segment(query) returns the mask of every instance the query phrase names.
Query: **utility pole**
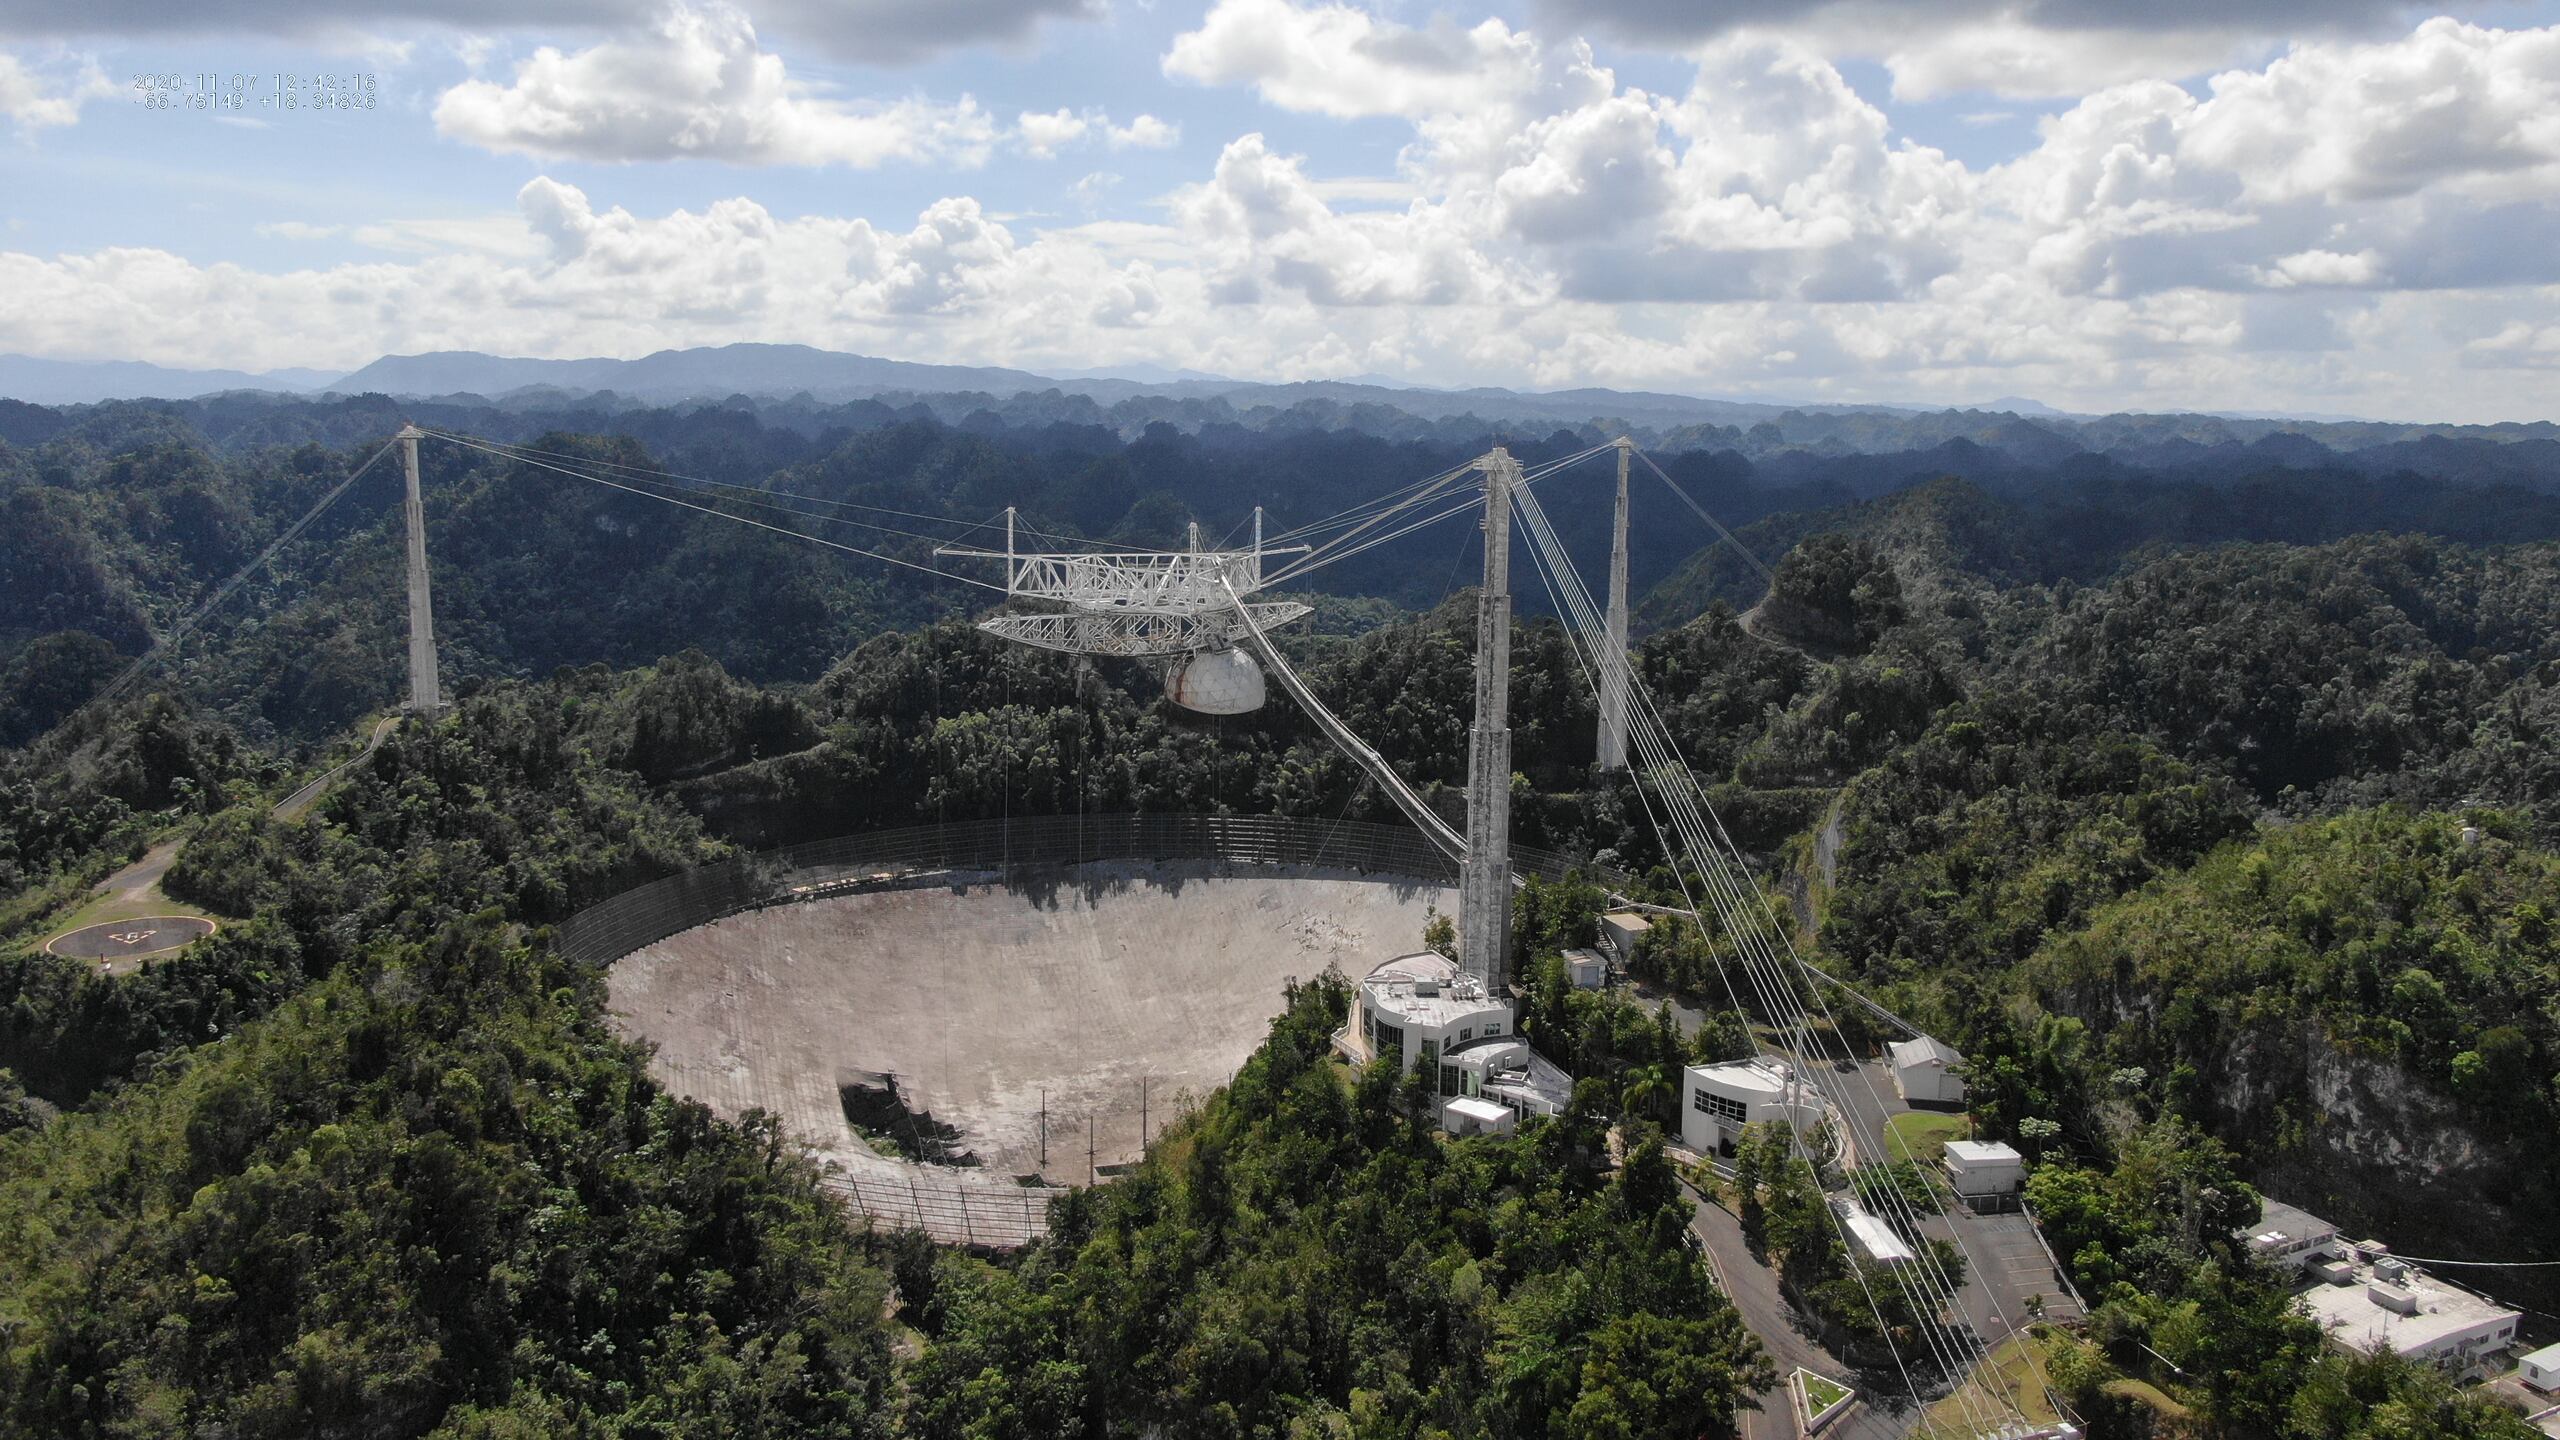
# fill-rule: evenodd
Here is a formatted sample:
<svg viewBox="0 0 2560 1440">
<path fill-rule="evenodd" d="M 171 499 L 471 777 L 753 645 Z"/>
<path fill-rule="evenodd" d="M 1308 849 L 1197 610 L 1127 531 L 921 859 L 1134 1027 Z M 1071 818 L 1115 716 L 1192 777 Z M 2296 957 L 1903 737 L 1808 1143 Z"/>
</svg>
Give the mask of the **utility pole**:
<svg viewBox="0 0 2560 1440">
<path fill-rule="evenodd" d="M 405 512 L 409 645 L 410 710 L 431 717 L 442 707 L 433 628 L 417 445 L 424 433 L 413 425 L 405 425 L 396 437 L 402 445 L 405 474 Z"/>
<path fill-rule="evenodd" d="M 1148 1108 L 1148 1076 L 1141 1074 L 1141 1155 L 1145 1154 L 1149 1139 Z"/>
<path fill-rule="evenodd" d="M 1476 463 L 1484 475 L 1483 568 L 1476 627 L 1476 710 L 1470 741 L 1466 855 L 1461 871 L 1460 962 L 1494 997 L 1503 993 L 1511 903 L 1508 846 L 1512 737 L 1507 721 L 1512 600 L 1508 576 L 1511 487 L 1520 482 L 1519 466 L 1504 447 L 1497 447 Z"/>
<path fill-rule="evenodd" d="M 1614 442 L 1617 453 L 1617 481 L 1606 624 L 1606 648 L 1602 661 L 1598 746 L 1598 767 L 1606 773 L 1628 769 L 1629 679 L 1627 591 L 1628 587 L 1629 469 L 1632 441 L 1623 436 Z"/>
<path fill-rule="evenodd" d="M 1088 1186 L 1098 1183 L 1098 1167 L 1096 1156 L 1094 1118 L 1089 1111 L 1088 1116 Z"/>
<path fill-rule="evenodd" d="M 1044 1174 L 1048 1160 L 1046 1086 L 1041 1086 L 1040 1091 L 1040 1106 L 1038 1126 L 1039 1164 Z"/>
</svg>

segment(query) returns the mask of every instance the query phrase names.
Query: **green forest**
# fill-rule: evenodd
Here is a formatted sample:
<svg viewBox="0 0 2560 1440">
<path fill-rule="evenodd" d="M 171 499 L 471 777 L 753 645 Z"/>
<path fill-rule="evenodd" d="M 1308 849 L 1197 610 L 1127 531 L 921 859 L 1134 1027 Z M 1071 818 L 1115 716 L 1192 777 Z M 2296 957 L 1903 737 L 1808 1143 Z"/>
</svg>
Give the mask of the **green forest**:
<svg viewBox="0 0 2560 1440">
<path fill-rule="evenodd" d="M 1665 924 L 1641 971 L 1707 1021 L 1685 1036 L 1666 1009 L 1572 990 L 1558 953 L 1590 939 L 1599 886 L 1529 884 L 1514 915 L 1523 1029 L 1578 1082 L 1568 1113 L 1505 1138 L 1444 1139 L 1413 1087 L 1328 1056 L 1350 992 L 1337 975 L 1294 986 L 1255 1056 L 1123 1177 L 1058 1202 L 1047 1240 L 998 1256 L 860 1228 L 771 1116 L 721 1117 L 661 1085 L 605 1015 L 602 977 L 555 954 L 552 927 L 631 886 L 755 849 L 900 824 L 1075 813 L 1267 814 L 1396 822 L 1394 807 L 1285 699 L 1224 719 L 1167 706 L 1148 668 L 1011 647 L 973 628 L 987 594 L 441 444 L 422 448 L 449 711 L 403 722 L 297 820 L 274 805 L 355 748 L 401 693 L 396 485 L 383 465 L 118 693 L 100 692 L 382 443 L 380 406 L 332 400 L 221 423 L 206 408 L 133 403 L 15 414 L 0 446 L 0 1434 L 39 1436 L 784 1436 L 1685 1437 L 1730 1435 L 1779 1374 L 1690 1245 L 1691 1181 L 1662 1151 L 1679 1065 L 1755 1048 L 1719 977 L 1729 937 Z M 2539 493 L 2438 479 L 2362 484 L 2272 462 L 2246 476 L 2053 472 L 1865 486 L 1765 474 L 1703 449 L 1662 457 L 1772 574 L 1694 526 L 1643 526 L 1634 664 L 1687 760 L 1811 958 L 1966 1054 L 1975 1132 L 2030 1154 L 2029 1196 L 2091 1314 L 2053 1358 L 2052 1385 L 2099 1437 L 2519 1437 L 2535 1432 L 2498 1401 L 2418 1367 L 2339 1354 L 2235 1240 L 2271 1194 L 2415 1254 L 2490 1261 L 2560 1255 L 2560 721 L 2560 532 Z M 544 448 L 909 515 L 913 533 L 805 527 L 908 559 L 1012 506 L 1046 534 L 1147 546 L 1230 533 L 1262 503 L 1275 533 L 1464 460 L 1470 438 L 955 424 L 907 413 L 811 438 L 712 410 L 641 416 L 643 434 L 548 435 Z M 1475 540 L 1461 521 L 1326 572 L 1288 646 L 1317 692 L 1402 772 L 1443 800 L 1466 773 Z M 1595 706 L 1565 633 L 1524 594 L 1512 650 L 1516 838 L 1624 874 L 1644 900 L 1681 889 L 1627 777 L 1594 774 Z M 218 935 L 124 976 L 42 953 L 107 876 L 169 841 L 168 898 L 224 920 Z M 1808 1220 L 1809 1186 L 1772 1155 L 1732 1198 L 1813 1308 L 1847 1316 L 1856 1275 Z M 2560 1309 L 2551 1271 L 2483 1269 L 2462 1278 L 2535 1314 Z M 1545 501 L 1579 554 L 1606 533 L 1597 479 Z M 1505 436 L 1532 460 L 1588 439 Z"/>
</svg>

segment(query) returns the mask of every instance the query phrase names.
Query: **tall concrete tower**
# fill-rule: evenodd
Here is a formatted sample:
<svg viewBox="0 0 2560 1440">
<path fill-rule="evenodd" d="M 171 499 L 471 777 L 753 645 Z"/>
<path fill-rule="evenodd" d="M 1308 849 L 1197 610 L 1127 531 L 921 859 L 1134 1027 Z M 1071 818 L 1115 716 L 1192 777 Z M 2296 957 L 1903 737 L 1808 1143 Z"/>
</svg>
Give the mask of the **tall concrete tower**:
<svg viewBox="0 0 2560 1440">
<path fill-rule="evenodd" d="M 405 472 L 405 514 L 409 644 L 409 710 L 431 716 L 440 709 L 441 700 L 428 573 L 417 446 L 424 433 L 409 424 L 395 437 L 402 443 Z"/>
<path fill-rule="evenodd" d="M 1602 660 L 1600 707 L 1598 719 L 1598 764 L 1603 771 L 1614 772 L 1628 769 L 1629 678 L 1627 591 L 1628 587 L 1629 477 L 1631 439 L 1617 439 L 1617 482 L 1606 622 L 1606 648 Z"/>
<path fill-rule="evenodd" d="M 1489 994 L 1501 994 L 1505 981 L 1511 901 L 1508 844 L 1512 738 L 1507 719 L 1512 601 L 1508 576 L 1511 488 L 1520 481 L 1520 468 L 1504 447 L 1497 447 L 1479 462 L 1485 489 L 1483 574 L 1477 615 L 1475 720 L 1470 742 L 1467 820 L 1468 849 L 1461 876 L 1459 959 L 1466 971 L 1482 980 Z"/>
</svg>

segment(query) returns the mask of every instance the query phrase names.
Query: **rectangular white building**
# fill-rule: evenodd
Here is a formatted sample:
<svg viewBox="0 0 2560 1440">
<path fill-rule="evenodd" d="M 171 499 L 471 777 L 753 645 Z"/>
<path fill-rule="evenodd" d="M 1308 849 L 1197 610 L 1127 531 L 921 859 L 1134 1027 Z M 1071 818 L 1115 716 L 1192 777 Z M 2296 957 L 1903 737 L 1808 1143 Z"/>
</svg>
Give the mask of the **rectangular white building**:
<svg viewBox="0 0 2560 1440">
<path fill-rule="evenodd" d="M 1820 1122 L 1824 1105 L 1814 1087 L 1802 1081 L 1784 1061 L 1765 1056 L 1752 1059 L 1684 1067 L 1681 1143 L 1701 1155 L 1729 1154 L 1747 1126 L 1771 1120 L 1786 1120 L 1802 1133 Z"/>
<path fill-rule="evenodd" d="M 1917 1257 L 1909 1244 L 1887 1224 L 1842 1196 L 1832 1202 L 1845 1230 L 1862 1259 L 1870 1264 L 1890 1267 L 1909 1263 Z"/>
<path fill-rule="evenodd" d="M 2254 1257 L 2281 1268 L 2298 1271 L 2333 1260 L 2343 1252 L 2337 1227 L 2299 1208 L 2270 1198 L 2263 1201 L 2260 1222 L 2247 1233 L 2247 1248 Z"/>
<path fill-rule="evenodd" d="M 1925 1036 L 1889 1045 L 1888 1050 L 1897 1090 L 1906 1102 L 1946 1104 L 1963 1102 L 1966 1096 L 1966 1085 L 1958 1069 L 1964 1061 L 1960 1053 L 1931 1037 Z"/>
<path fill-rule="evenodd" d="M 1460 1136 L 1481 1134 L 1506 1135 L 1515 1132 L 1517 1117 L 1512 1110 L 1490 1100 L 1468 1097 L 1449 1099 L 1443 1107 L 1441 1117 L 1443 1129 L 1451 1134 Z"/>
<path fill-rule="evenodd" d="M 2409 1359 L 2434 1364 L 2459 1380 L 2480 1379 L 2497 1368 L 2491 1361 L 2513 1343 L 2521 1314 L 2386 1256 L 2371 1260 L 2352 1252 L 2339 1263 L 2321 1268 L 2345 1271 L 2342 1280 L 2312 1283 L 2297 1292 L 2297 1299 L 2333 1343 L 2372 1355 L 2387 1349 Z"/>
<path fill-rule="evenodd" d="M 1596 949 L 1572 949 L 1563 953 L 1571 983 L 1576 989 L 1598 990 L 1606 987 L 1609 967 L 1607 959 Z"/>
<path fill-rule="evenodd" d="M 2003 1142 L 1952 1140 L 1945 1143 L 1943 1167 L 1956 1194 L 1978 1208 L 1998 1207 L 2015 1198 L 2022 1189 L 2024 1165 L 2022 1154 Z"/>
</svg>

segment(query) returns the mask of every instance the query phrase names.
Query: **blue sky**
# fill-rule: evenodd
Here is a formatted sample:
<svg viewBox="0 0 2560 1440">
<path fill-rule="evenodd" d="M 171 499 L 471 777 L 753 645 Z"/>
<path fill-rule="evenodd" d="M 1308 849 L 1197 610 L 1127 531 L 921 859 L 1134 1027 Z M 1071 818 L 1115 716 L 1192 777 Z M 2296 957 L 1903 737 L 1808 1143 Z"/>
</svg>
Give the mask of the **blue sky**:
<svg viewBox="0 0 2560 1440">
<path fill-rule="evenodd" d="M 1960 401 L 2023 394 L 2074 407 L 2251 408 L 2475 420 L 2553 418 L 2560 343 L 2560 0 L 2436 10 L 2357 0 L 2153 4 L 2137 27 L 2097 0 L 1536 0 L 1492 9 L 1268 0 L 955 0 L 933 7 L 874 0 L 578 0 L 568 5 L 102 0 L 80 7 L 0 0 L 0 352 L 230 368 L 352 368 L 382 353 L 449 347 L 561 357 L 771 339 L 915 359 L 1069 369 L 1144 363 L 1279 379 L 1381 372 L 1428 384 L 1605 385 L 1819 400 Z M 150 108 L 136 75 L 371 74 L 379 108 L 328 114 Z"/>
</svg>

